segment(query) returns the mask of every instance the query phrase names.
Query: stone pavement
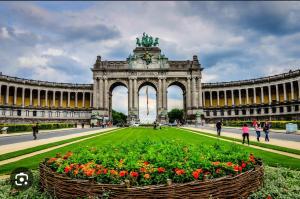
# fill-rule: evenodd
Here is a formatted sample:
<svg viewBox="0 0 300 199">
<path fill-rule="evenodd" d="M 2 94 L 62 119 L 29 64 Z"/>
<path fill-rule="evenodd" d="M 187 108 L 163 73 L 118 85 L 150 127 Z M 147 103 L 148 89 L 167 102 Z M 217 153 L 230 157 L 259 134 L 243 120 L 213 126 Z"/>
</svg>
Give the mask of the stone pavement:
<svg viewBox="0 0 300 199">
<path fill-rule="evenodd" d="M 287 148 L 300 149 L 299 142 L 285 141 L 278 140 L 272 139 L 274 141 L 268 143 L 264 142 L 263 143 L 269 144 L 286 147 Z M 300 159 L 300 155 L 289 153 L 281 151 L 273 150 L 275 149 L 270 149 L 253 145 L 249 145 L 249 148 L 250 147 L 260 149 L 262 150 L 271 152 L 284 155 L 295 158 Z M 233 140 L 228 140 L 221 138 L 219 138 L 203 134 L 201 134 L 201 135 L 209 137 L 226 141 L 235 143 L 243 145 L 242 144 L 241 134 L 240 136 L 229 132 L 223 132 L 223 136 L 225 134 L 226 137 L 229 137 L 241 139 L 241 142 L 231 141 Z M 192 127 L 182 127 L 182 129 L 185 129 L 190 132 L 198 134 L 195 131 L 208 133 L 216 135 L 216 131 L 198 128 Z M 255 137 L 251 137 L 250 140 L 256 140 L 256 138 Z M 248 146 L 248 145 L 245 144 L 245 146 Z"/>
<path fill-rule="evenodd" d="M 27 141 L 10 144 L 0 146 L 0 155 L 3 154 L 21 150 L 38 146 L 51 143 L 60 141 L 73 138 L 89 135 L 95 134 L 100 132 L 104 132 L 116 128 L 105 128 L 103 129 L 97 129 L 93 130 L 89 129 L 88 130 L 87 132 L 84 132 L 73 134 L 63 136 L 59 136 L 46 139 L 40 139 Z"/>
<path fill-rule="evenodd" d="M 72 144 L 83 141 L 84 140 L 90 139 L 94 137 L 107 134 L 115 131 L 119 129 L 117 128 L 105 128 L 105 129 L 98 130 L 100 129 L 94 131 L 88 132 L 89 135 L 94 134 L 96 135 L 94 136 L 93 136 L 70 142 L 60 145 L 52 147 L 34 152 L 16 157 L 1 161 L 0 162 L 0 166 L 6 164 L 13 162 L 30 157 L 43 153 L 59 148 Z M 38 143 L 34 143 L 34 144 L 29 147 L 35 147 L 33 145 Z M 67 138 L 67 139 L 71 138 L 71 135 Z M 82 135 L 81 136 L 87 135 L 86 133 Z M 78 137 L 77 135 L 79 134 L 76 134 L 77 138 Z M 98 133 L 103 132 L 100 134 Z M 105 132 L 108 131 L 110 131 L 109 132 Z M 111 131 L 108 130 L 113 130 Z M 22 142 L 21 145 L 23 144 Z M 27 146 L 26 143 L 25 145 Z M 37 146 L 39 145 L 34 145 Z"/>
</svg>

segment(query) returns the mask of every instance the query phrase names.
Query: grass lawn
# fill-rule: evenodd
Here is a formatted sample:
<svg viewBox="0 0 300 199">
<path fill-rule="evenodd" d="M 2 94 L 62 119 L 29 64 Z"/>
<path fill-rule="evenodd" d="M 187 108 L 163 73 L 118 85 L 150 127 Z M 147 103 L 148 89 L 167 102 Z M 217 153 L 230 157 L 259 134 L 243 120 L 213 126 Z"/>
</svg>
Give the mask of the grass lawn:
<svg viewBox="0 0 300 199">
<path fill-rule="evenodd" d="M 129 142 L 134 142 L 137 140 L 145 140 L 149 139 L 154 140 L 169 140 L 176 139 L 190 144 L 201 145 L 211 145 L 217 142 L 221 143 L 225 145 L 233 145 L 234 143 L 223 141 L 198 134 L 191 133 L 181 129 L 173 128 L 164 128 L 160 130 L 154 130 L 151 128 L 141 128 L 129 128 L 121 129 L 112 133 L 96 137 L 95 138 L 86 140 L 57 149 L 44 153 L 28 158 L 12 163 L 7 164 L 1 166 L 0 170 L 0 174 L 7 174 L 15 168 L 23 166 L 29 168 L 33 169 L 37 169 L 39 164 L 44 158 L 49 157 L 53 157 L 57 153 L 65 153 L 73 150 L 80 147 L 93 147 L 99 145 L 108 145 L 119 144 Z M 300 170 L 300 159 L 293 158 L 282 155 L 269 152 L 257 149 L 252 148 L 247 146 L 240 146 L 241 149 L 251 152 L 256 156 L 262 158 L 265 164 L 272 166 L 281 166 L 298 170 Z"/>
<path fill-rule="evenodd" d="M 12 158 L 27 154 L 41 150 L 56 146 L 71 142 L 82 139 L 98 135 L 99 134 L 106 133 L 110 131 L 109 129 L 109 131 L 101 132 L 100 133 L 83 136 L 78 137 L 69 139 L 56 142 L 51 143 L 38 146 L 17 151 L 0 155 L 0 161 L 1 161 Z"/>
</svg>

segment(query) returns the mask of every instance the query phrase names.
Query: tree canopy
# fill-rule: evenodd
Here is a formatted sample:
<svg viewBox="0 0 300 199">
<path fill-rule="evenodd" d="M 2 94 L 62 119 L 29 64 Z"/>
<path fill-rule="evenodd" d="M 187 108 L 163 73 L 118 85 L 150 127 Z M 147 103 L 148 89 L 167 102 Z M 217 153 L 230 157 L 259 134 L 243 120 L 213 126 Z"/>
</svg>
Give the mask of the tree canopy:
<svg viewBox="0 0 300 199">
<path fill-rule="evenodd" d="M 127 123 L 127 116 L 121 112 L 118 112 L 114 110 L 112 110 L 112 114 L 113 124 L 124 123 L 124 124 Z"/>
<path fill-rule="evenodd" d="M 179 109 L 175 108 L 176 109 L 172 109 L 169 113 L 168 111 L 169 122 L 173 123 L 175 120 L 178 120 L 182 122 L 183 120 L 183 109 Z"/>
</svg>

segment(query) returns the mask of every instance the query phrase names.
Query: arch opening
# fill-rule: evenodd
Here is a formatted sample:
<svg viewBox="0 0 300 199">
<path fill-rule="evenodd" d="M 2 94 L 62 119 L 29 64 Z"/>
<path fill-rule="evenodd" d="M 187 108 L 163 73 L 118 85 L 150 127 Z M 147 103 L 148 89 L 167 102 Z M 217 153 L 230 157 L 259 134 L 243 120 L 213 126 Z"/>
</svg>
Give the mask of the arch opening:
<svg viewBox="0 0 300 199">
<path fill-rule="evenodd" d="M 127 118 L 128 114 L 128 90 L 127 86 L 123 83 L 119 82 L 114 82 L 116 83 L 112 84 L 109 90 L 109 117 L 112 121 L 114 125 L 122 123 L 126 123 Z"/>
<path fill-rule="evenodd" d="M 139 86 L 138 91 L 138 117 L 141 123 L 147 123 L 145 124 L 153 123 L 157 118 L 157 91 L 156 87 L 153 83 L 149 82 L 145 82 Z"/>
</svg>

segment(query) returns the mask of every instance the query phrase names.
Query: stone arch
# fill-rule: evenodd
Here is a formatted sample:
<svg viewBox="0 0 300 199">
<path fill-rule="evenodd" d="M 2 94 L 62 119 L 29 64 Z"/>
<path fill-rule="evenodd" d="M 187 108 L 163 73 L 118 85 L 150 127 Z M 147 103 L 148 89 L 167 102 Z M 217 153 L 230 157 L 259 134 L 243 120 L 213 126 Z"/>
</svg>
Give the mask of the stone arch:
<svg viewBox="0 0 300 199">
<path fill-rule="evenodd" d="M 158 88 L 157 81 L 153 80 L 149 80 L 148 79 L 138 82 L 138 92 L 139 92 L 141 88 L 148 85 L 148 86 L 152 86 L 155 90 L 157 92 L 158 92 Z"/>
<path fill-rule="evenodd" d="M 182 91 L 183 99 L 182 97 L 183 101 L 183 106 L 184 114 L 183 118 L 186 119 L 187 111 L 187 106 L 186 101 L 187 101 L 186 97 L 187 85 L 186 81 L 182 80 L 175 79 L 175 80 L 168 81 L 167 88 L 169 88 L 169 87 L 174 85 L 179 87 Z"/>
<path fill-rule="evenodd" d="M 109 117 L 112 121 L 112 93 L 115 88 L 119 86 L 124 86 L 128 91 L 128 85 L 127 81 L 122 80 L 118 79 L 114 80 L 116 81 L 111 81 L 108 88 L 109 88 L 108 91 L 109 96 L 108 97 L 108 111 Z"/>
</svg>

